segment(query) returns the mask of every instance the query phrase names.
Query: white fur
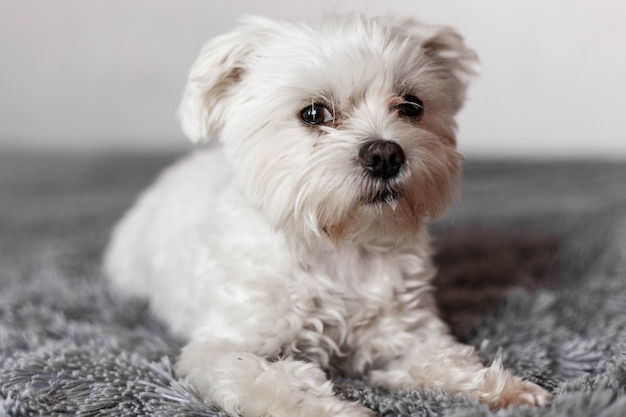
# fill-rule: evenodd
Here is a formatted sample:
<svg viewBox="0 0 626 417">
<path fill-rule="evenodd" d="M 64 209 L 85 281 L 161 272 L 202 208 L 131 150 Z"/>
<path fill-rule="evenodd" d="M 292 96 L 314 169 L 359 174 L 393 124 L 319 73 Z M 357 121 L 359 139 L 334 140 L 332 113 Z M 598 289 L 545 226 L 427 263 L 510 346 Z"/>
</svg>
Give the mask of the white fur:
<svg viewBox="0 0 626 417">
<path fill-rule="evenodd" d="M 485 369 L 473 349 L 455 342 L 437 315 L 429 283 L 435 272 L 424 221 L 441 213 L 454 197 L 462 159 L 455 149 L 455 114 L 461 106 L 476 60 L 457 33 L 448 28 L 419 24 L 407 19 L 371 19 L 355 15 L 328 19 L 314 27 L 256 19 L 206 44 L 193 66 L 179 112 L 185 133 L 196 142 L 218 137 L 221 145 L 197 152 L 168 169 L 141 197 L 115 230 L 104 264 L 114 284 L 126 293 L 149 300 L 154 313 L 170 325 L 173 331 L 189 339 L 176 368 L 179 375 L 188 378 L 205 398 L 234 415 L 255 416 L 366 416 L 370 411 L 335 397 L 322 369 L 335 369 L 350 375 L 358 375 L 386 388 L 420 387 L 467 393 L 494 408 L 520 404 L 543 405 L 551 398 L 546 391 L 503 370 L 499 362 Z M 369 139 L 391 139 L 401 146 L 407 159 L 398 176 L 384 181 L 369 177 L 357 160 L 359 147 Z M 336 120 L 326 125 L 306 126 L 298 113 L 313 102 L 324 103 L 332 110 Z M 396 109 L 404 94 L 418 95 L 424 103 L 424 115 L 409 121 Z M 398 198 L 372 202 L 385 186 L 399 192 Z"/>
</svg>

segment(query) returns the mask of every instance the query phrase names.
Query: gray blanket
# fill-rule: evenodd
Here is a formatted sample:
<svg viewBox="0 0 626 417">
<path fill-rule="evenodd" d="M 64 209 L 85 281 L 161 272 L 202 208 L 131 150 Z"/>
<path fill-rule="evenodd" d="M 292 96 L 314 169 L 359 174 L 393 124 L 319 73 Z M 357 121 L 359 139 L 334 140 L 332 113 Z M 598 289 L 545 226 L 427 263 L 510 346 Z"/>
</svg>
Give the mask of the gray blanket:
<svg viewBox="0 0 626 417">
<path fill-rule="evenodd" d="M 438 249 L 438 303 L 456 336 L 476 346 L 487 363 L 499 354 L 507 368 L 551 390 L 556 396 L 548 409 L 512 409 L 499 412 L 498 416 L 626 416 L 626 164 L 581 162 L 559 163 L 519 163 L 500 161 L 467 162 L 461 198 L 449 215 L 432 226 Z M 181 343 L 138 302 L 112 295 L 98 267 L 111 226 L 161 168 L 174 159 L 174 155 L 118 156 L 0 155 L 0 415 L 154 415 L 215 416 L 221 412 L 202 402 L 189 384 L 175 378 L 172 371 Z M 366 385 L 363 381 L 333 375 L 338 395 L 360 402 L 383 416 L 485 416 L 493 413 L 467 398 L 438 392 L 389 392 Z"/>
</svg>

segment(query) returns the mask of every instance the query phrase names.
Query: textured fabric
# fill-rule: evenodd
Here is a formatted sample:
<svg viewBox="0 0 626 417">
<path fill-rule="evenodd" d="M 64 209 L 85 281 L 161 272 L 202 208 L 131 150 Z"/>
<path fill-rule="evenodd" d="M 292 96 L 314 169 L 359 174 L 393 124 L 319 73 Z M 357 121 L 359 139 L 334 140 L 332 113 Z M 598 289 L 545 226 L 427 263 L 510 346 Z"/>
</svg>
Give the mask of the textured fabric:
<svg viewBox="0 0 626 417">
<path fill-rule="evenodd" d="M 461 198 L 449 215 L 434 225 L 440 271 L 437 294 L 442 313 L 458 337 L 476 346 L 487 363 L 497 355 L 517 374 L 542 385 L 556 394 L 552 405 L 545 409 L 513 409 L 499 412 L 498 416 L 623 416 L 626 409 L 626 164 L 592 163 L 467 162 Z M 100 257 L 111 227 L 137 195 L 174 156 L 54 156 L 4 155 L 0 155 L 0 415 L 148 415 L 214 416 L 221 413 L 201 401 L 188 384 L 173 377 L 172 369 L 183 341 L 175 339 L 139 302 L 112 295 L 99 270 Z M 389 392 L 368 386 L 365 382 L 334 375 L 338 395 L 357 401 L 385 416 L 488 416 L 493 412 L 463 397 L 437 392 Z"/>
</svg>

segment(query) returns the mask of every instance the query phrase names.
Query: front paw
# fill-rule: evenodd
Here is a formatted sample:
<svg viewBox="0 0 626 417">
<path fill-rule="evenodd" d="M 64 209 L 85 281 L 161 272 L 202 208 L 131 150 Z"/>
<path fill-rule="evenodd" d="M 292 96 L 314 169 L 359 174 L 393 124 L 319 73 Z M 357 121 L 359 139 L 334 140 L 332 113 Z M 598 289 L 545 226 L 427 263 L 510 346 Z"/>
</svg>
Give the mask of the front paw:
<svg viewBox="0 0 626 417">
<path fill-rule="evenodd" d="M 552 395 L 547 391 L 541 387 L 529 381 L 526 381 L 519 377 L 514 376 L 508 371 L 503 369 L 500 361 L 496 360 L 485 374 L 484 387 L 484 391 L 477 394 L 477 398 L 482 402 L 486 404 L 492 409 L 496 409 L 520 406 L 545 406 L 552 400 Z"/>
<path fill-rule="evenodd" d="M 520 379 L 520 383 L 514 390 L 503 392 L 502 397 L 506 407 L 511 406 L 524 406 L 522 405 L 538 406 L 542 407 L 547 405 L 551 401 L 552 396 L 549 392 L 537 385 L 529 381 L 524 381 Z"/>
<path fill-rule="evenodd" d="M 520 378 L 514 377 L 515 382 L 507 383 L 506 387 L 495 396 L 491 395 L 487 395 L 486 402 L 490 408 L 495 409 L 523 406 L 537 406 L 541 407 L 545 406 L 550 402 L 552 395 L 544 389 L 537 385 L 529 381 L 525 381 Z"/>
</svg>

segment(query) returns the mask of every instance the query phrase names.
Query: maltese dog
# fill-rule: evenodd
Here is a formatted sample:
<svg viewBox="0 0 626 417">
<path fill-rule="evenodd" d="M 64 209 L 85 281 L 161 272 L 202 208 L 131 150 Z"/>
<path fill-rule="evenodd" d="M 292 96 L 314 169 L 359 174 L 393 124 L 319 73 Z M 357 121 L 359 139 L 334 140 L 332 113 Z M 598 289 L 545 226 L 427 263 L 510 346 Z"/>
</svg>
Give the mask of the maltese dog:
<svg viewBox="0 0 626 417">
<path fill-rule="evenodd" d="M 476 57 L 454 30 L 404 19 L 348 16 L 328 18 L 315 26 L 252 18 L 240 27 L 205 44 L 192 67 L 179 112 L 183 130 L 195 142 L 218 140 L 221 146 L 202 149 L 166 170 L 115 228 L 105 259 L 105 268 L 115 286 L 127 294 L 148 300 L 154 313 L 187 341 L 176 366 L 176 373 L 191 383 L 205 400 L 236 416 L 371 416 L 373 411 L 335 396 L 325 370 L 356 376 L 385 389 L 415 388 L 467 395 L 493 408 L 548 404 L 549 392 L 504 370 L 499 359 L 486 368 L 473 348 L 456 342 L 437 314 L 430 282 L 435 273 L 425 221 L 442 214 L 455 196 L 462 163 L 455 141 L 455 114 L 461 108 L 469 80 L 475 74 Z"/>
</svg>

